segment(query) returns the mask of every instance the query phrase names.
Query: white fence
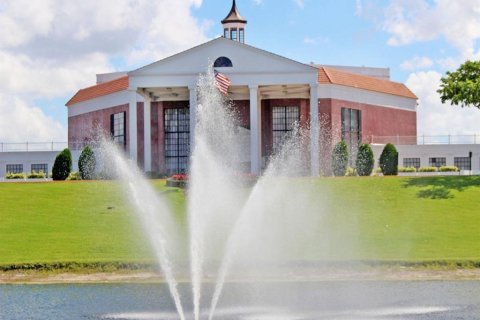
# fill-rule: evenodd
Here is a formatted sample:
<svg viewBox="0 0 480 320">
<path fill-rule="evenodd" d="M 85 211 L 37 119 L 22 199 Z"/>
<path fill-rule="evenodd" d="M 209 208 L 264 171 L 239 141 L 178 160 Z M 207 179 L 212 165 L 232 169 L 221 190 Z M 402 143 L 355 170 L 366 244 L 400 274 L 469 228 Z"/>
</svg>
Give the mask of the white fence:
<svg viewBox="0 0 480 320">
<path fill-rule="evenodd" d="M 16 143 L 4 142 L 0 142 L 0 152 L 25 152 L 46 151 L 60 151 L 68 147 L 68 142 L 51 142 L 24 142 Z"/>
<path fill-rule="evenodd" d="M 381 144 L 392 143 L 396 145 L 433 145 L 472 144 L 480 144 L 480 134 L 474 134 L 470 135 L 430 135 L 408 136 L 375 136 L 365 137 L 370 143 L 375 144 Z"/>
</svg>

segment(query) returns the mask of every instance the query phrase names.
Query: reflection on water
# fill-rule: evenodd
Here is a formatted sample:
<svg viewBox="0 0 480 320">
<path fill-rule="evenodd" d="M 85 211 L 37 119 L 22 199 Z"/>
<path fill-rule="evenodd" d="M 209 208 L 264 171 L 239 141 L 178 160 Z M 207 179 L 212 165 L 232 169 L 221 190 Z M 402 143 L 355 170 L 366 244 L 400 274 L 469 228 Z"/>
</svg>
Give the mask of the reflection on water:
<svg viewBox="0 0 480 320">
<path fill-rule="evenodd" d="M 214 319 L 263 320 L 314 320 L 318 319 L 349 320 L 428 320 L 477 319 L 480 312 L 480 281 L 475 281 L 387 282 L 370 281 L 366 282 L 333 282 L 295 283 L 227 284 Z M 98 284 L 95 285 L 0 285 L 0 319 L 77 319 L 98 320 L 105 319 L 134 320 L 160 320 L 179 319 L 165 285 L 157 284 Z M 179 287 L 187 305 L 192 305 L 189 286 L 185 285 Z M 208 310 L 203 310 L 201 319 L 208 319 Z M 209 294 L 213 294 L 213 288 L 207 286 L 205 292 Z M 185 311 L 191 314 L 191 307 Z M 243 297 L 241 302 L 235 297 Z"/>
</svg>

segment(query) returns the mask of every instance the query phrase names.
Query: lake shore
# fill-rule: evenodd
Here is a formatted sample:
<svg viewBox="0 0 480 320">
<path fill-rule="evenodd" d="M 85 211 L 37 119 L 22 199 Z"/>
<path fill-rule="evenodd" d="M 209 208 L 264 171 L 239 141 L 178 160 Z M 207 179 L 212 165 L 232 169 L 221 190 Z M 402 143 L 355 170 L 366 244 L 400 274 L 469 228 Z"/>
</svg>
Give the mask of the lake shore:
<svg viewBox="0 0 480 320">
<path fill-rule="evenodd" d="M 227 279 L 230 282 L 284 282 L 288 281 L 299 282 L 344 281 L 452 281 L 465 280 L 480 281 L 480 268 L 466 269 L 461 268 L 453 269 L 436 269 L 399 267 L 387 268 L 382 267 L 359 270 L 346 269 L 288 270 L 274 272 L 251 274 L 238 274 Z M 55 272 L 33 271 L 16 271 L 0 272 L 0 284 L 76 284 L 99 283 L 160 283 L 165 281 L 160 273 L 149 271 L 85 272 Z M 188 276 L 178 276 L 178 283 L 188 282 Z M 214 282 L 216 278 L 212 275 L 207 275 L 204 282 Z"/>
</svg>

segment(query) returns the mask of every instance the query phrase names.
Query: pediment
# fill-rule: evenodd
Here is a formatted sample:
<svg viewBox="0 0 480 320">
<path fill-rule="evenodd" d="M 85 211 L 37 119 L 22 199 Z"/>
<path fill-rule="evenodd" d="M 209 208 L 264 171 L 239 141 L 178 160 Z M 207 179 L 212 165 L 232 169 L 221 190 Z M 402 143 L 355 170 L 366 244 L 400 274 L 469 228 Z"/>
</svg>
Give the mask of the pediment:
<svg viewBox="0 0 480 320">
<path fill-rule="evenodd" d="M 130 72 L 129 76 L 133 77 L 137 76 L 168 75 L 183 75 L 204 73 L 207 67 L 220 57 L 226 57 L 231 60 L 233 66 L 228 68 L 219 68 L 230 74 L 236 73 L 241 74 L 278 73 L 309 73 L 316 74 L 318 71 L 315 67 L 305 64 L 244 44 L 221 37 L 210 41 L 203 44 Z"/>
</svg>

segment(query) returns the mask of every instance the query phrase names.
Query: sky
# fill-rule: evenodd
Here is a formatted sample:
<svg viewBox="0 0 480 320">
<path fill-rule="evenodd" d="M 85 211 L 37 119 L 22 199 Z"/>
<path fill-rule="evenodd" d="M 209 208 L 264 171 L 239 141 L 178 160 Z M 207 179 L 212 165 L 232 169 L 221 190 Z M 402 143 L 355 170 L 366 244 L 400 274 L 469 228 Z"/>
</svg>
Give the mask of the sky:
<svg viewBox="0 0 480 320">
<path fill-rule="evenodd" d="M 220 21 L 230 10 L 232 0 L 0 0 L 0 142 L 67 141 L 67 109 L 64 105 L 78 89 L 94 85 L 96 73 L 132 70 L 220 36 L 222 32 Z M 419 98 L 418 119 L 418 135 L 467 134 L 480 133 L 480 109 L 442 105 L 437 92 L 441 77 L 449 70 L 454 70 L 466 59 L 480 59 L 480 0 L 236 0 L 240 12 L 248 21 L 245 41 L 251 45 L 305 63 L 381 67 L 390 67 L 391 80 L 405 83 Z"/>
</svg>

